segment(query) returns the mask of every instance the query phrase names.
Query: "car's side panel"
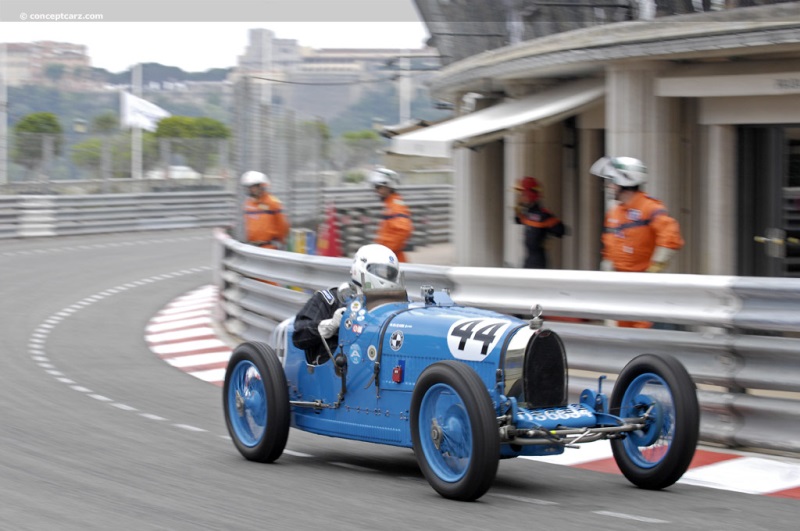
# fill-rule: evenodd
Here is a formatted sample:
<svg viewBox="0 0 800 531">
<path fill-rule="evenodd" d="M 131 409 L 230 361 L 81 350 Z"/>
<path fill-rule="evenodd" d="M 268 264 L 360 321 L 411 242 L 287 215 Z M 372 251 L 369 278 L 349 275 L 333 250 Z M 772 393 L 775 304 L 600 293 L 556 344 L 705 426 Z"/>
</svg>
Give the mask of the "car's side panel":
<svg viewBox="0 0 800 531">
<path fill-rule="evenodd" d="M 383 323 L 395 313 L 406 310 L 407 304 L 387 304 L 376 310 L 366 311 L 361 299 L 348 303 L 340 329 L 338 346 L 333 355 L 343 354 L 346 359 L 346 390 L 342 396 L 342 378 L 337 375 L 333 360 L 318 366 L 308 366 L 303 352 L 291 345 L 291 327 L 288 332 L 287 339 L 285 370 L 290 392 L 290 401 L 310 402 L 319 401 L 326 407 L 320 408 L 293 406 L 292 426 L 309 432 L 338 437 L 401 446 L 410 446 L 410 434 L 408 426 L 408 398 L 402 394 L 391 394 L 380 396 L 376 384 L 376 366 L 379 360 L 378 351 Z"/>
<path fill-rule="evenodd" d="M 473 367 L 486 384 L 489 391 L 493 392 L 496 380 L 496 372 L 500 365 L 501 351 L 507 336 L 525 323 L 514 318 L 490 312 L 461 307 L 412 306 L 406 311 L 398 314 L 389 321 L 381 343 L 381 385 L 383 389 L 401 390 L 411 392 L 421 372 L 429 365 L 441 360 L 456 359 Z"/>
<path fill-rule="evenodd" d="M 404 446 L 411 446 L 410 430 L 408 424 L 411 393 L 422 371 L 431 364 L 445 359 L 456 359 L 471 366 L 479 375 L 493 399 L 496 395 L 496 380 L 503 346 L 509 336 L 526 323 L 512 317 L 471 308 L 392 302 L 368 309 L 363 297 L 349 302 L 343 316 L 335 355 L 342 354 L 346 360 L 346 391 L 342 396 L 342 381 L 331 360 L 320 366 L 309 366 L 302 351 L 293 347 L 290 341 L 286 348 L 285 368 L 291 401 L 318 402 L 326 406 L 321 408 L 293 406 L 293 427 L 320 434 Z M 286 339 L 292 337 L 290 327 Z"/>
</svg>

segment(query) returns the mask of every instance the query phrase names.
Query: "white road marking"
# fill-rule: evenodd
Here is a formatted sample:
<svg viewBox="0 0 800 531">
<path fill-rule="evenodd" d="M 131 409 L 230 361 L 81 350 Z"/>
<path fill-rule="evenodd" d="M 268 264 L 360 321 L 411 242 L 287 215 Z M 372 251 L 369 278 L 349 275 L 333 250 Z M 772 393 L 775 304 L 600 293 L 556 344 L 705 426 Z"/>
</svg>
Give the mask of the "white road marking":
<svg viewBox="0 0 800 531">
<path fill-rule="evenodd" d="M 159 312 L 159 315 L 163 317 L 184 313 L 188 311 L 186 307 L 180 307 L 176 308 L 166 307 Z M 196 310 L 207 309 L 211 308 L 214 306 L 213 302 L 209 302 L 204 304 L 197 303 L 192 307 L 192 311 Z"/>
<path fill-rule="evenodd" d="M 285 448 L 284 453 L 297 457 L 309 458 L 314 457 L 313 455 L 295 451 L 286 449 Z"/>
<path fill-rule="evenodd" d="M 156 324 L 164 323 L 197 317 L 208 317 L 209 313 L 207 309 L 200 308 L 196 310 L 188 311 L 167 315 L 163 315 L 159 314 L 151 319 L 150 322 Z"/>
<path fill-rule="evenodd" d="M 774 460 L 755 457 L 742 457 L 688 470 L 679 481 L 680 483 L 752 494 L 763 494 L 800 487 L 800 469 L 797 465 Z"/>
<path fill-rule="evenodd" d="M 158 341 L 158 336 L 167 335 L 167 333 L 182 329 L 205 329 L 213 332 L 213 328 L 209 325 L 213 322 L 208 314 L 207 316 L 168 322 L 150 325 L 146 327 L 149 337 L 156 336 L 152 341 Z M 163 341 L 168 339 L 160 339 Z"/>
<path fill-rule="evenodd" d="M 602 516 L 606 516 L 610 517 L 637 521 L 647 523 L 666 524 L 670 523 L 669 521 L 652 518 L 633 515 L 628 514 L 624 513 L 619 513 L 607 511 L 593 511 L 593 514 L 597 514 Z"/>
<path fill-rule="evenodd" d="M 209 326 L 200 326 L 188 327 L 197 324 L 210 324 L 210 318 L 204 323 L 187 323 L 186 326 L 175 326 L 172 331 L 168 331 L 159 333 L 146 335 L 145 340 L 149 343 L 154 344 L 178 341 L 188 339 L 206 337 L 212 337 L 216 339 L 214 329 Z"/>
<path fill-rule="evenodd" d="M 175 427 L 189 431 L 198 432 L 206 432 L 207 430 L 197 427 L 189 425 L 183 424 L 173 424 Z"/>
<path fill-rule="evenodd" d="M 89 396 L 97 400 L 105 402 L 109 402 L 113 400 L 112 399 L 98 394 L 90 394 Z"/>
<path fill-rule="evenodd" d="M 193 371 L 189 372 L 190 375 L 197 378 L 208 382 L 215 383 L 219 383 L 224 381 L 225 370 L 227 370 L 223 368 L 218 369 L 213 369 L 201 371 Z"/>
<path fill-rule="evenodd" d="M 228 346 L 218 339 L 208 339 L 206 340 L 199 340 L 183 342 L 175 344 L 163 345 L 155 345 L 151 347 L 152 351 L 161 356 L 171 354 L 176 354 L 195 351 L 202 349 L 218 349 Z"/>
<path fill-rule="evenodd" d="M 178 368 L 203 366 L 215 363 L 227 362 L 231 355 L 231 350 L 223 350 L 218 352 L 183 356 L 174 358 L 166 358 L 165 361 L 171 365 Z"/>
<path fill-rule="evenodd" d="M 581 445 L 577 448 L 566 448 L 563 454 L 551 456 L 522 456 L 522 458 L 529 460 L 561 465 L 574 466 L 590 462 L 613 457 L 609 441 L 599 441 L 589 444 Z"/>
<path fill-rule="evenodd" d="M 168 279 L 190 274 L 209 271 L 211 267 L 201 267 L 183 270 L 173 273 L 153 277 L 111 288 L 85 298 L 76 303 L 55 313 L 43 321 L 30 336 L 28 342 L 28 352 L 34 362 L 60 382 L 69 385 L 71 389 L 83 393 L 100 402 L 105 402 L 114 407 L 126 411 L 139 411 L 135 407 L 115 401 L 111 398 L 95 393 L 89 388 L 79 385 L 72 379 L 64 377 L 62 372 L 58 371 L 47 356 L 46 343 L 51 330 L 66 318 L 85 307 L 89 306 L 114 294 L 123 292 L 134 287 L 147 285 L 160 279 Z M 163 421 L 168 420 L 158 415 L 143 412 L 138 414 L 150 420 Z M 176 424 L 175 426 L 191 431 L 207 431 L 202 429 L 187 425 Z M 207 326 L 202 334 L 208 335 L 214 330 Z M 210 319 L 206 316 L 204 320 L 206 324 Z M 211 286 L 212 293 L 215 288 Z M 208 290 L 208 287 L 200 289 Z"/>
<path fill-rule="evenodd" d="M 109 405 L 125 411 L 138 411 L 136 408 L 122 403 L 113 403 Z"/>
<path fill-rule="evenodd" d="M 507 499 L 524 503 L 547 506 L 552 505 L 559 505 L 559 503 L 535 498 L 531 498 L 506 494 L 496 493 L 489 492 L 487 495 L 493 497 Z"/>
</svg>

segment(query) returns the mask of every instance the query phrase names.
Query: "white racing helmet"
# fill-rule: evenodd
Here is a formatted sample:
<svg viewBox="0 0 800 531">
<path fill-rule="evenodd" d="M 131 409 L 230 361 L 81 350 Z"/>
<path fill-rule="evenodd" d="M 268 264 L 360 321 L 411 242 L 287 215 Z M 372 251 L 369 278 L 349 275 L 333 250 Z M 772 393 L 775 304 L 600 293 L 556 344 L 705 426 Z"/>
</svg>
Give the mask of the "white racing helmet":
<svg viewBox="0 0 800 531">
<path fill-rule="evenodd" d="M 397 172 L 387 168 L 379 167 L 370 172 L 367 177 L 368 182 L 375 186 L 385 186 L 395 191 L 399 187 L 400 178 Z"/>
<path fill-rule="evenodd" d="M 622 187 L 630 187 L 639 186 L 645 183 L 647 179 L 647 169 L 643 162 L 638 159 L 630 157 L 602 157 L 593 164 L 590 169 L 590 173 L 599 177 L 610 180 L 615 184 Z"/>
<path fill-rule="evenodd" d="M 241 182 L 240 180 L 242 186 L 248 187 L 260 184 L 264 184 L 269 185 L 270 183 L 269 177 L 265 174 L 261 172 L 255 171 L 246 171 L 241 177 Z"/>
<path fill-rule="evenodd" d="M 405 290 L 399 266 L 399 262 L 394 252 L 381 244 L 370 244 L 361 247 L 356 253 L 351 268 L 351 281 L 356 287 L 365 292 L 378 290 L 382 291 Z"/>
</svg>

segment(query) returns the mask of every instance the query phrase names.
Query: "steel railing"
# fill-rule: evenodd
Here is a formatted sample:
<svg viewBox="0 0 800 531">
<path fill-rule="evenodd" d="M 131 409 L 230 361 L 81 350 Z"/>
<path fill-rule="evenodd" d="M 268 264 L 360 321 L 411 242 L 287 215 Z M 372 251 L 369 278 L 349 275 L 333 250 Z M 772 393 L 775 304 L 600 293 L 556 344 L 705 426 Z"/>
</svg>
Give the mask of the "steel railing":
<svg viewBox="0 0 800 531">
<path fill-rule="evenodd" d="M 222 190 L 207 191 L 199 190 L 184 191 L 172 190 L 153 193 L 130 193 L 67 195 L 20 195 L 0 196 L 0 238 L 11 238 L 166 229 L 213 226 L 234 226 L 241 221 L 240 207 L 233 192 Z M 313 190 L 309 187 L 294 189 L 290 197 L 284 198 L 284 207 L 293 226 L 314 229 L 327 218 L 327 207 L 332 206 L 335 212 L 341 246 L 345 254 L 351 254 L 362 244 L 372 240 L 384 206 L 371 188 L 361 187 L 332 187 Z M 410 247 L 450 242 L 453 215 L 452 200 L 453 191 L 451 185 L 414 185 L 400 188 L 411 210 L 415 228 Z"/>
<path fill-rule="evenodd" d="M 122 194 L 76 196 L 25 195 L 0 197 L 0 238 L 19 238 L 100 233 L 224 226 L 232 223 L 235 212 L 233 194 L 226 192 L 176 192 L 174 193 Z"/>
<path fill-rule="evenodd" d="M 550 327 L 563 335 L 571 368 L 570 391 L 574 398 L 584 387 L 596 388 L 599 374 L 609 374 L 611 380 L 632 357 L 643 352 L 672 354 L 686 366 L 699 388 L 702 441 L 727 446 L 800 453 L 800 297 L 800 280 L 788 279 L 662 274 L 451 267 L 404 263 L 405 282 L 413 299 L 421 284 L 448 289 L 456 302 L 523 316 L 528 315 L 532 304 L 542 304 Z M 294 315 L 314 290 L 334 286 L 348 278 L 350 260 L 259 249 L 233 240 L 223 229 L 216 231 L 215 282 L 221 294 L 216 317 L 219 326 L 238 340 L 268 341 L 278 323 Z M 630 329 L 604 325 L 607 320 L 651 320 L 662 324 L 653 329 Z"/>
</svg>

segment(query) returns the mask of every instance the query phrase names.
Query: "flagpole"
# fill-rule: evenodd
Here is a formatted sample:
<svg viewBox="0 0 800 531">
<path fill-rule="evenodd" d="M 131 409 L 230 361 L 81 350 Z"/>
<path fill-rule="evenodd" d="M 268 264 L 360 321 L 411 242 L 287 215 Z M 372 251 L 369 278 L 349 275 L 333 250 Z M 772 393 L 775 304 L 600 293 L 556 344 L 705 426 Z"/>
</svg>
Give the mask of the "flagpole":
<svg viewBox="0 0 800 531">
<path fill-rule="evenodd" d="M 133 126 L 132 133 L 132 144 L 131 175 L 133 179 L 142 179 L 142 129 L 138 123 Z M 132 73 L 132 93 L 137 97 L 142 98 L 142 67 L 141 63 L 137 63 L 133 68 Z"/>
</svg>

